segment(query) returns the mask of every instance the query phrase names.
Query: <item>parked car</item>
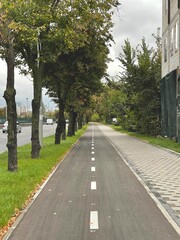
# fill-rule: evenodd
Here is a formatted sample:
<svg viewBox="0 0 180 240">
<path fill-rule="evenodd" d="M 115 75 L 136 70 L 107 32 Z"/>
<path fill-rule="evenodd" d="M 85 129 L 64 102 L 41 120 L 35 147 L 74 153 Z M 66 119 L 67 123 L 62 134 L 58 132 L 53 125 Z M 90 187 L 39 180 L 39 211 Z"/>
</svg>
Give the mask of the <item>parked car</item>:
<svg viewBox="0 0 180 240">
<path fill-rule="evenodd" d="M 46 124 L 49 125 L 53 125 L 53 119 L 47 119 Z"/>
<path fill-rule="evenodd" d="M 8 121 L 7 121 L 3 124 L 2 131 L 3 133 L 7 133 L 8 131 Z M 20 126 L 19 122 L 17 122 L 17 132 L 20 133 L 21 133 L 22 129 L 21 124 Z"/>
<path fill-rule="evenodd" d="M 17 122 L 17 132 L 20 133 L 21 133 L 22 129 L 21 124 L 20 126 L 19 122 Z"/>
</svg>

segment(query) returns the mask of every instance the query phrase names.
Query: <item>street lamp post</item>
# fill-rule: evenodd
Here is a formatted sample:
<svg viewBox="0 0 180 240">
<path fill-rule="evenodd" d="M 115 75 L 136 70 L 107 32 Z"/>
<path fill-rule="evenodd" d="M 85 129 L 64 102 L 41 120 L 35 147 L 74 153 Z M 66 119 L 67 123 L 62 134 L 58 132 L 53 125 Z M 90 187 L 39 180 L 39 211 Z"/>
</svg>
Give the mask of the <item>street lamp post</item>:
<svg viewBox="0 0 180 240">
<path fill-rule="evenodd" d="M 26 98 L 26 117 L 28 117 L 28 98 Z"/>
<path fill-rule="evenodd" d="M 42 105 L 42 91 L 41 89 L 41 93 L 40 106 L 39 121 L 39 138 L 40 144 L 42 147 L 43 143 L 43 120 Z M 37 49 L 37 68 L 39 68 L 39 62 L 40 56 L 41 44 L 39 38 L 40 32 L 38 32 L 38 36 Z"/>
</svg>

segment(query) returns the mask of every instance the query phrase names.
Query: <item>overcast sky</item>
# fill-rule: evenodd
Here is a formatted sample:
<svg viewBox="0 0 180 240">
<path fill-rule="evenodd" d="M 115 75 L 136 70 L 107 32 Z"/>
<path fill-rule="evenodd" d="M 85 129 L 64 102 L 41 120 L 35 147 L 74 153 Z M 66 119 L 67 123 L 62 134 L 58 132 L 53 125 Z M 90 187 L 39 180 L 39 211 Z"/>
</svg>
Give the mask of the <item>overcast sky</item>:
<svg viewBox="0 0 180 240">
<path fill-rule="evenodd" d="M 161 12 L 162 0 L 121 0 L 122 5 L 119 7 L 119 11 L 116 12 L 113 19 L 114 24 L 113 33 L 115 44 L 112 45 L 110 52 L 110 56 L 114 61 L 110 63 L 108 69 L 108 73 L 112 76 L 114 76 L 120 72 L 119 61 L 115 58 L 117 58 L 121 50 L 121 46 L 124 44 L 124 40 L 128 38 L 133 46 L 137 46 L 141 41 L 142 38 L 145 37 L 147 43 L 152 47 L 154 43 L 154 37 L 153 39 L 152 34 L 157 32 L 157 28 L 161 26 Z M 28 97 L 29 106 L 33 96 L 32 83 L 28 77 L 18 75 L 18 69 L 15 72 L 15 85 L 17 93 L 16 97 L 16 101 L 26 106 L 27 100 Z M 6 66 L 0 59 L 0 107 L 5 105 L 5 101 L 3 98 L 3 93 L 5 89 L 6 81 Z M 43 102 L 48 106 L 50 110 L 53 106 L 52 101 L 48 97 L 43 94 Z"/>
<path fill-rule="evenodd" d="M 154 39 L 152 36 L 153 33 L 157 34 L 157 28 L 160 27 L 161 29 L 162 11 L 162 0 L 121 0 L 122 5 L 120 6 L 119 13 L 116 13 L 113 20 L 114 20 L 113 36 L 114 36 L 115 43 L 111 49 L 110 55 L 114 60 L 115 58 L 114 62 L 109 64 L 108 72 L 112 77 L 120 72 L 119 61 L 116 59 L 121 51 L 122 47 L 120 46 L 124 45 L 124 40 L 128 39 L 134 47 L 141 43 L 142 38 L 145 37 L 146 43 L 150 46 L 154 46 Z"/>
</svg>

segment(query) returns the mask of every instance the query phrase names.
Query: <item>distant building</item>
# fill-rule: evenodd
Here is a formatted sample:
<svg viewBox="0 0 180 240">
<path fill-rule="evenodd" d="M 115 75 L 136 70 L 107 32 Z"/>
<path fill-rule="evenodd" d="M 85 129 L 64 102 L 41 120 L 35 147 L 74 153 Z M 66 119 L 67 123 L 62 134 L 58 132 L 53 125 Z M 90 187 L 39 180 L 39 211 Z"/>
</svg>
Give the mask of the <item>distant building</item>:
<svg viewBox="0 0 180 240">
<path fill-rule="evenodd" d="M 180 143 L 180 76 L 180 16 L 180 0 L 162 0 L 162 68 L 161 91 L 161 107 L 162 125 L 161 123 L 162 131 L 162 135 L 172 138 L 176 138 Z"/>
</svg>

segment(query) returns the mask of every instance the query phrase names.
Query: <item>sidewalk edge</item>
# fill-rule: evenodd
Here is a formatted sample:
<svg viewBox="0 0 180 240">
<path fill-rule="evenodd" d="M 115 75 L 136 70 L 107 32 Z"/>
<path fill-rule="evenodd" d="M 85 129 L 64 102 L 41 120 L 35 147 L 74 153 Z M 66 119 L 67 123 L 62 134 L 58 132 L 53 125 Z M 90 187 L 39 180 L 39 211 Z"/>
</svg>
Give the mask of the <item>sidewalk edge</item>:
<svg viewBox="0 0 180 240">
<path fill-rule="evenodd" d="M 103 133 L 104 136 L 107 140 L 112 146 L 125 163 L 130 169 L 142 185 L 146 190 L 150 197 L 153 199 L 157 206 L 168 221 L 177 233 L 180 235 L 180 228 L 173 218 L 171 216 L 166 210 L 158 199 L 157 199 L 153 193 L 148 187 L 143 180 L 135 171 L 132 167 L 124 157 L 119 151 L 117 147 L 113 144 L 109 138 Z"/>
</svg>

